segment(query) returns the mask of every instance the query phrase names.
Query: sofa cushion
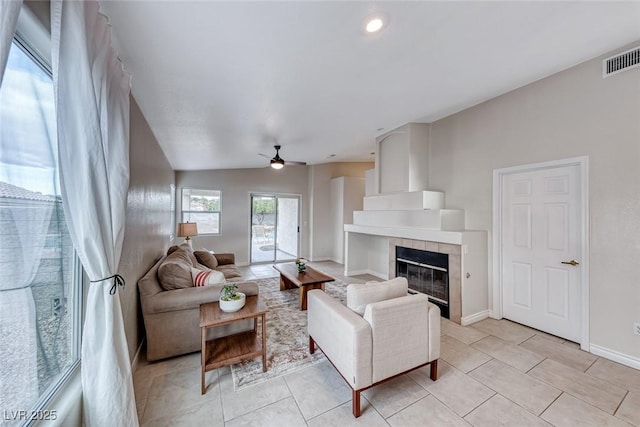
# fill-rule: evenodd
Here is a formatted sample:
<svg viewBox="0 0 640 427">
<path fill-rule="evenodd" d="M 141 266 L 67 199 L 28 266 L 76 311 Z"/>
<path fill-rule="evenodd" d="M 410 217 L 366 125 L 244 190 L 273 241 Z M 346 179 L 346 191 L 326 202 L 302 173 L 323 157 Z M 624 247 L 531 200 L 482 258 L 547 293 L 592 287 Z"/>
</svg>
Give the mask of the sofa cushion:
<svg viewBox="0 0 640 427">
<path fill-rule="evenodd" d="M 160 285 L 165 291 L 185 288 L 194 286 L 193 285 L 191 274 L 191 269 L 193 266 L 191 259 L 186 251 L 179 249 L 171 253 L 160 265 L 158 269 L 158 278 Z"/>
<path fill-rule="evenodd" d="M 406 278 L 400 277 L 381 282 L 371 282 L 364 284 L 351 284 L 347 286 L 347 306 L 356 313 L 363 315 L 368 304 L 398 297 L 406 296 L 408 291 L 408 284 Z"/>
<path fill-rule="evenodd" d="M 213 255 L 216 257 L 216 258 L 219 265 L 226 265 L 235 264 L 235 254 L 231 253 L 217 253 Z"/>
<path fill-rule="evenodd" d="M 195 258 L 197 259 L 198 263 L 202 264 L 211 269 L 216 269 L 218 266 L 218 262 L 215 256 L 210 253 L 210 252 L 202 250 L 203 251 L 194 251 Z"/>
<path fill-rule="evenodd" d="M 192 272 L 193 286 L 204 286 L 224 284 L 226 281 L 223 273 L 222 272 L 210 269 L 204 269 L 192 268 L 191 271 Z"/>
<path fill-rule="evenodd" d="M 226 279 L 229 279 L 241 277 L 242 274 L 240 272 L 234 264 L 230 264 L 228 265 L 219 265 L 217 269 L 219 271 L 223 273 Z"/>
<path fill-rule="evenodd" d="M 196 287 L 191 286 L 189 289 L 179 289 L 168 292 L 161 292 L 149 299 L 148 304 L 148 308 L 147 315 L 180 310 L 199 309 L 200 304 L 219 300 L 219 295 L 223 285 L 212 285 L 214 286 Z M 237 282 L 238 290 L 248 296 L 259 294 L 259 288 L 256 282 Z"/>
</svg>

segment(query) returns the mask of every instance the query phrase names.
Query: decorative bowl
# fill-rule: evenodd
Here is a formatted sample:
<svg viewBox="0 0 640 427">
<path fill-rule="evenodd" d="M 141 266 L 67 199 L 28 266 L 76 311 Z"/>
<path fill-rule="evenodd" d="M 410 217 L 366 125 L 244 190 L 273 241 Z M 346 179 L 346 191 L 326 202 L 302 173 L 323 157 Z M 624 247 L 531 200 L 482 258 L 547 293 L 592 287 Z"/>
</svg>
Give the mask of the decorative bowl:
<svg viewBox="0 0 640 427">
<path fill-rule="evenodd" d="M 219 304 L 220 309 L 225 312 L 235 312 L 243 308 L 246 302 L 246 295 L 241 292 L 236 292 L 241 298 L 235 300 L 231 300 L 227 301 L 220 299 Z"/>
</svg>

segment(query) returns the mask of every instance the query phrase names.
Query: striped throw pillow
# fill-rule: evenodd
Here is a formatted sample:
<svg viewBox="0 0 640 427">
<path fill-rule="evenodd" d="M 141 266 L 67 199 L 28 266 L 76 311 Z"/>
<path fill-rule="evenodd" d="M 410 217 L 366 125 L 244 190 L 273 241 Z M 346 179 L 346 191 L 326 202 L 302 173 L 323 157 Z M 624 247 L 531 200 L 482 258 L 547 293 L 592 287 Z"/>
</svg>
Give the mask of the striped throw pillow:
<svg viewBox="0 0 640 427">
<path fill-rule="evenodd" d="M 192 268 L 192 272 L 193 286 L 198 287 L 220 284 L 224 284 L 226 280 L 223 273 L 215 270 L 207 269 L 200 269 Z"/>
</svg>

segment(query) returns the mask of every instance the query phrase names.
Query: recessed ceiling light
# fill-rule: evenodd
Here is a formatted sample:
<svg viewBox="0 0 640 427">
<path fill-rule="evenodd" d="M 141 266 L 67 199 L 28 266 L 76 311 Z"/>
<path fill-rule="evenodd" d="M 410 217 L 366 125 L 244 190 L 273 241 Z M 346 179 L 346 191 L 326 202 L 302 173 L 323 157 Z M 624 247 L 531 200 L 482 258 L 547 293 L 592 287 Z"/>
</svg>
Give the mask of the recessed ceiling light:
<svg viewBox="0 0 640 427">
<path fill-rule="evenodd" d="M 388 26 L 389 20 L 385 14 L 381 13 L 378 13 L 368 16 L 364 22 L 363 28 L 365 33 L 370 34 L 377 33 L 379 32 Z"/>
<path fill-rule="evenodd" d="M 383 22 L 381 18 L 374 18 L 369 21 L 366 26 L 366 30 L 371 33 L 379 31 L 383 26 Z"/>
</svg>

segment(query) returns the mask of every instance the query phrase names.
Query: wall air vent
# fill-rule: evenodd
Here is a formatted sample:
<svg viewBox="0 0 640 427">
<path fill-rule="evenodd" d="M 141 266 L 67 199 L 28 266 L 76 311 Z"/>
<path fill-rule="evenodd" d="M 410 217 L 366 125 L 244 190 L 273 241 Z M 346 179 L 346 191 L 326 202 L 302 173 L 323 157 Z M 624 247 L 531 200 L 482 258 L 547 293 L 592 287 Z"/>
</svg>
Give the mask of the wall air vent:
<svg viewBox="0 0 640 427">
<path fill-rule="evenodd" d="M 603 60 L 603 78 L 611 76 L 630 69 L 640 67 L 640 46 Z"/>
</svg>

